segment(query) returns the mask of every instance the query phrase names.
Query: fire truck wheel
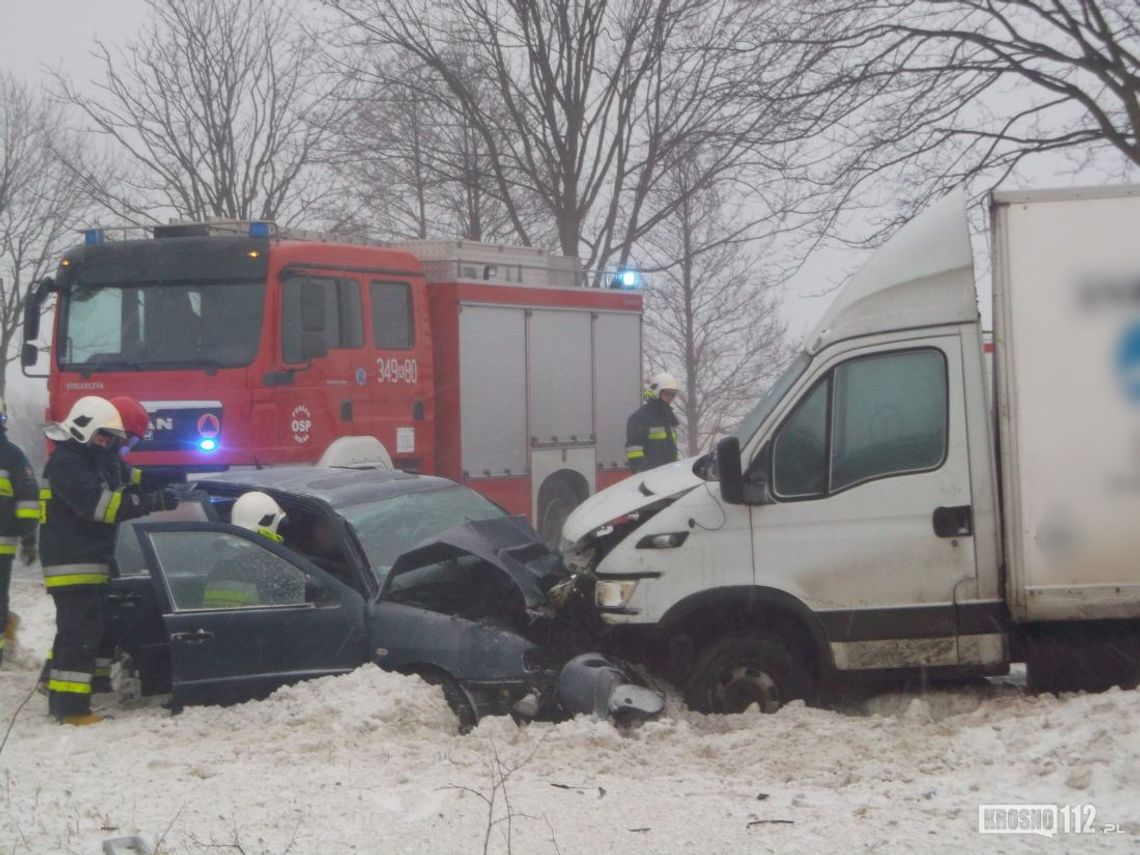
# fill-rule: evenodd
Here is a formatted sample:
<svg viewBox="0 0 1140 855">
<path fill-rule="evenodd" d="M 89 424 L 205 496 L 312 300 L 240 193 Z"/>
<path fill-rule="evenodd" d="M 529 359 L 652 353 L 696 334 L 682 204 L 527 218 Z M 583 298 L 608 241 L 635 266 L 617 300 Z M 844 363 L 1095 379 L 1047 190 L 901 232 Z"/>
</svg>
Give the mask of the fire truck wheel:
<svg viewBox="0 0 1140 855">
<path fill-rule="evenodd" d="M 557 549 L 560 544 L 562 529 L 567 517 L 580 501 L 576 493 L 570 485 L 563 481 L 556 480 L 544 484 L 540 492 L 537 525 L 538 530 L 544 542 L 552 549 Z"/>
</svg>

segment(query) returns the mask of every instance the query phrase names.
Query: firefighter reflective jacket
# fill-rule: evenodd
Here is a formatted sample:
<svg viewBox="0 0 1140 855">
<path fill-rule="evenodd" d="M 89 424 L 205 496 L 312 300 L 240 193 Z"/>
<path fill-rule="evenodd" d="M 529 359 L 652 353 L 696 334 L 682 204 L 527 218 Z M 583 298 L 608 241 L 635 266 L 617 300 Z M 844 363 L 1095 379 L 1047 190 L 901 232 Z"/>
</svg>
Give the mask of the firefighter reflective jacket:
<svg viewBox="0 0 1140 855">
<path fill-rule="evenodd" d="M 44 485 L 40 492 L 40 556 L 44 571 L 45 585 L 50 589 L 78 585 L 102 584 L 109 581 L 116 523 L 145 515 L 151 510 L 145 498 L 132 482 L 131 473 L 116 453 L 94 446 L 84 446 L 72 441 L 57 445 L 44 469 Z"/>
<path fill-rule="evenodd" d="M 626 456 L 631 470 L 636 473 L 675 461 L 678 457 L 675 430 L 678 420 L 670 405 L 656 397 L 648 400 L 627 420 Z"/>
<path fill-rule="evenodd" d="M 34 542 L 39 518 L 38 486 L 33 470 L 21 449 L 9 441 L 4 430 L 0 428 L 0 556 L 14 556 L 20 543 Z"/>
</svg>

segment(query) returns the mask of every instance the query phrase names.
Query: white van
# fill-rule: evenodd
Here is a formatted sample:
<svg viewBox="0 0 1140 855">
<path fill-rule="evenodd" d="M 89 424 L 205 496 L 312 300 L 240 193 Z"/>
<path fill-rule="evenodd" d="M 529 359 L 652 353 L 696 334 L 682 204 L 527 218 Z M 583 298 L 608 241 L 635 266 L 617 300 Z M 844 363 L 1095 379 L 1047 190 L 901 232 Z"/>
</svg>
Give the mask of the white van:
<svg viewBox="0 0 1140 855">
<path fill-rule="evenodd" d="M 902 228 L 842 290 L 779 381 L 715 454 L 678 462 L 633 477 L 590 498 L 569 517 L 563 530 L 563 551 L 570 565 L 589 582 L 616 649 L 649 662 L 684 687 L 689 705 L 707 711 L 771 710 L 840 681 L 915 673 L 929 677 L 1006 673 L 1011 660 L 1026 660 L 1031 686 L 1042 689 L 1096 689 L 1140 679 L 1140 210 L 1140 187 L 993 194 L 995 385 L 990 402 L 964 198 L 954 193 Z"/>
</svg>

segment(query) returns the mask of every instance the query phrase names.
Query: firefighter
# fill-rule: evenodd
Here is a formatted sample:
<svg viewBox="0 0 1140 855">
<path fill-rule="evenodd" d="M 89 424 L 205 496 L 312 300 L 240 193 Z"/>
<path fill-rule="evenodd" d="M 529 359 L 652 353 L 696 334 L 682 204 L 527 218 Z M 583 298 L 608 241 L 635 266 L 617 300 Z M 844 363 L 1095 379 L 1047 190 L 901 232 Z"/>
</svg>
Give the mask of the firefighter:
<svg viewBox="0 0 1140 855">
<path fill-rule="evenodd" d="M 290 585 L 270 568 L 246 556 L 241 561 L 222 558 L 210 572 L 203 592 L 203 608 L 234 608 L 253 605 L 278 604 L 304 601 L 304 581 L 298 579 L 298 585 Z M 281 530 L 288 522 L 287 514 L 270 495 L 259 491 L 251 491 L 240 496 L 231 508 L 231 524 L 254 532 L 275 543 L 281 544 L 285 541 Z"/>
<path fill-rule="evenodd" d="M 121 418 L 127 438 L 118 445 L 119 456 L 124 457 L 145 437 L 149 429 L 149 413 L 136 399 L 126 396 L 116 396 L 109 399 Z M 109 693 L 113 690 L 111 676 L 114 652 L 114 639 L 105 635 L 97 648 L 92 683 L 92 694 Z M 156 482 L 145 476 L 143 471 L 128 464 L 124 460 L 117 467 L 118 475 L 114 463 L 108 466 L 108 485 L 112 490 L 131 485 L 136 489 L 151 490 L 166 486 L 166 482 Z"/>
<path fill-rule="evenodd" d="M 44 486 L 41 490 L 41 555 L 45 584 L 55 603 L 57 628 L 48 678 L 49 713 L 62 723 L 82 725 L 100 722 L 102 717 L 91 713 L 90 704 L 97 649 L 104 635 L 103 607 L 109 579 L 116 523 L 177 506 L 177 499 L 168 489 L 144 492 L 137 487 L 122 484 L 122 463 L 117 448 L 127 438 L 121 415 L 107 399 L 91 395 L 78 399 L 63 422 L 46 425 L 45 434 L 57 443 L 44 470 Z"/>
<path fill-rule="evenodd" d="M 13 561 L 18 548 L 22 562 L 31 566 L 37 559 L 36 535 L 39 517 L 38 486 L 33 470 L 22 450 L 8 439 L 6 428 L 8 417 L 6 403 L 0 398 L 0 661 L 2 663 L 6 639 L 14 639 L 17 620 L 9 611 L 9 591 Z"/>
<path fill-rule="evenodd" d="M 678 457 L 676 438 L 676 428 L 678 421 L 671 405 L 679 390 L 679 383 L 670 373 L 662 372 L 652 378 L 644 394 L 645 402 L 627 421 L 626 457 L 631 470 L 636 473 L 675 461 Z"/>
</svg>

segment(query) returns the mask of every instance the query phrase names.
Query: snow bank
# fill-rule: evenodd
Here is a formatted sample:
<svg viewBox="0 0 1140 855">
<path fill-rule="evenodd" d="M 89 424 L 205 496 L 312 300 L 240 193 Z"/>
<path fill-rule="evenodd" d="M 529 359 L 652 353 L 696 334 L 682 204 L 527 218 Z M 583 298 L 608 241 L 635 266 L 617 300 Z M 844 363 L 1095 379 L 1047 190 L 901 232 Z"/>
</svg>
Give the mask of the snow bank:
<svg viewBox="0 0 1140 855">
<path fill-rule="evenodd" d="M 489 719 L 468 736 L 455 736 L 456 722 L 436 687 L 368 667 L 343 677 L 324 679 L 281 690 L 265 701 L 226 708 L 193 708 L 173 717 L 156 702 L 133 699 L 129 682 L 103 703 L 116 718 L 90 728 L 59 727 L 46 718 L 44 698 L 34 694 L 18 715 L 0 759 L 4 787 L 0 821 L 0 852 L 98 852 L 104 839 L 137 834 L 166 854 L 217 851 L 319 853 L 337 852 L 464 853 L 478 852 L 630 853 L 858 850 L 948 852 L 1001 846 L 1004 851 L 1067 850 L 1122 851 L 1140 844 L 1140 692 L 1057 698 L 1027 696 L 1016 686 L 990 683 L 911 694 L 883 694 L 835 711 L 794 705 L 777 715 L 703 716 L 687 712 L 672 698 L 665 718 L 626 733 L 590 719 L 517 728 L 509 719 Z M 979 803 L 1094 804 L 1097 824 L 1118 823 L 1126 832 L 1046 840 L 1036 837 L 980 837 L 976 830 Z M 30 692 L 51 631 L 51 603 L 30 579 L 14 586 L 15 607 L 24 618 L 22 650 L 0 669 L 0 710 L 6 723 Z"/>
</svg>

